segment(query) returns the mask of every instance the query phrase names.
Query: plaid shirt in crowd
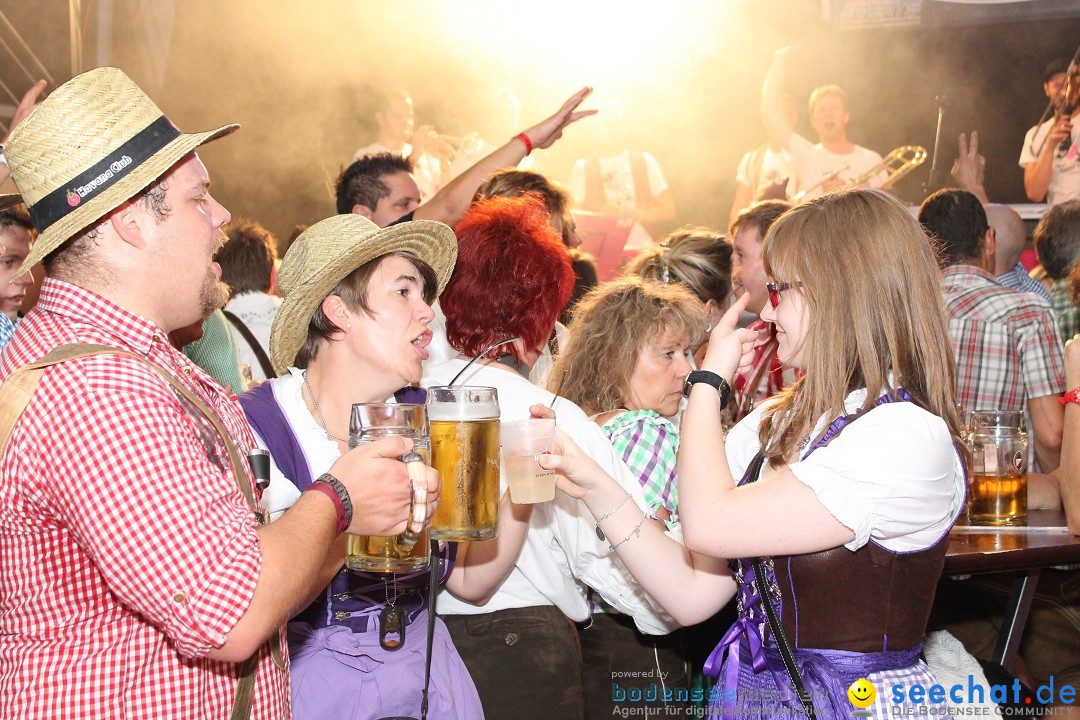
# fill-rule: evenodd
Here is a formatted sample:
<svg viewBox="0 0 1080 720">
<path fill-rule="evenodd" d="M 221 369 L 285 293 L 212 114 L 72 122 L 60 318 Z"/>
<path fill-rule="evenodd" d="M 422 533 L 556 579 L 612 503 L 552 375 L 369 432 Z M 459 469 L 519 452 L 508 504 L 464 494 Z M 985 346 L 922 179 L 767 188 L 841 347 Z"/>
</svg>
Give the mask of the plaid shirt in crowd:
<svg viewBox="0 0 1080 720">
<path fill-rule="evenodd" d="M 1063 344 L 1049 304 L 1034 294 L 1017 292 L 1001 285 L 988 273 L 971 265 L 953 265 L 943 272 L 944 298 L 957 365 L 957 398 L 966 411 L 993 409 L 1026 411 L 1028 399 L 1059 394 L 1064 390 Z M 1029 461 L 1033 456 L 1035 442 L 1029 443 Z"/>
<path fill-rule="evenodd" d="M 1005 286 L 1021 292 L 1031 292 L 1039 295 L 1047 300 L 1051 299 L 1050 291 L 1041 283 L 1030 276 L 1022 264 L 1018 261 L 1013 268 L 995 277 L 999 282 Z"/>
<path fill-rule="evenodd" d="M 1067 278 L 1055 280 L 1051 289 L 1051 300 L 1060 334 L 1063 342 L 1070 340 L 1080 332 L 1080 308 L 1073 304 L 1069 291 Z"/>
<path fill-rule="evenodd" d="M 678 431 L 673 423 L 651 410 L 635 410 L 620 415 L 607 422 L 602 429 L 621 458 L 638 479 L 642 486 L 646 502 L 653 513 L 662 507 L 667 509 L 669 516 L 668 525 L 672 527 L 677 521 L 677 478 L 676 461 L 679 439 Z"/>
<path fill-rule="evenodd" d="M 237 665 L 205 659 L 211 649 L 220 647 L 251 601 L 262 564 L 254 518 L 234 480 L 226 452 L 214 428 L 146 365 L 131 358 L 106 354 L 50 367 L 12 435 L 0 471 L 0 718 L 227 718 L 237 687 Z M 99 343 L 132 350 L 173 373 L 218 413 L 242 453 L 255 444 L 239 406 L 208 376 L 170 346 L 163 329 L 93 293 L 54 279 L 45 279 L 37 306 L 26 318 L 0 360 L 0 379 L 65 342 Z M 257 673 L 252 718 L 289 717 L 288 672 L 273 665 L 264 645 Z"/>
</svg>

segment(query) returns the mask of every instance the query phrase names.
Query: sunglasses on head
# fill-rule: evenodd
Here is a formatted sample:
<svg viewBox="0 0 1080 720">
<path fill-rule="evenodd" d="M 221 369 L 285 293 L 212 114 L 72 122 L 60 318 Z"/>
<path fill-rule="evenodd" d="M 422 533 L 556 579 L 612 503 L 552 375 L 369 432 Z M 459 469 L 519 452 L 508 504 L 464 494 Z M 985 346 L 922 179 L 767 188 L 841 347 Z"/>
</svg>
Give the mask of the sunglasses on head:
<svg viewBox="0 0 1080 720">
<path fill-rule="evenodd" d="M 778 307 L 780 300 L 780 293 L 786 290 L 794 288 L 800 288 L 804 286 L 800 280 L 795 282 L 790 282 L 778 283 L 772 282 L 766 283 L 766 287 L 770 303 L 774 309 Z"/>
</svg>

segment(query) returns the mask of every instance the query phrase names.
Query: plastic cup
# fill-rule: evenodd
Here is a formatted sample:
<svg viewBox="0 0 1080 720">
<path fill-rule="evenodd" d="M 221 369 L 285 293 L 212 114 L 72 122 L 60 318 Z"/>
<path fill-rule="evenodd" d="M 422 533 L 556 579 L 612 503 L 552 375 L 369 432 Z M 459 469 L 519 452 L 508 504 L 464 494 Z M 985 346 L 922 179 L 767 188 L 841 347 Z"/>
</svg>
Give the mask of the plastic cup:
<svg viewBox="0 0 1080 720">
<path fill-rule="evenodd" d="M 503 472 L 507 480 L 512 501 L 517 504 L 529 504 L 553 500 L 555 493 L 555 472 L 541 467 L 538 461 L 541 454 L 553 450 L 556 421 L 552 419 L 531 419 L 502 423 L 501 432 Z"/>
</svg>

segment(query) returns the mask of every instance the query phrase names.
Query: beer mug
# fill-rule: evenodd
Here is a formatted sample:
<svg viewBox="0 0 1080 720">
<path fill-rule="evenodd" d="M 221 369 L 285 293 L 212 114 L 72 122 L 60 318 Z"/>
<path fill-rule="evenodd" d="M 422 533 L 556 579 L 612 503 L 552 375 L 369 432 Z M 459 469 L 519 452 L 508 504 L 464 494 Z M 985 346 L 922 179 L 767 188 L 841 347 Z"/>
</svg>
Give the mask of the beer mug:
<svg viewBox="0 0 1080 720">
<path fill-rule="evenodd" d="M 427 405 L 430 422 L 432 466 L 439 471 L 442 484 L 438 507 L 430 526 L 431 536 L 441 540 L 463 541 L 492 539 L 498 536 L 500 413 L 496 388 L 487 387 L 444 386 L 428 388 Z"/>
<path fill-rule="evenodd" d="M 972 453 L 972 475 L 968 495 L 968 508 L 969 522 L 974 525 L 1011 526 L 1025 524 L 1027 516 L 1027 438 L 1024 428 L 1024 415 L 1022 411 L 972 411 L 967 441 Z"/>
<path fill-rule="evenodd" d="M 426 567 L 429 555 L 428 535 L 425 527 L 427 487 L 425 473 L 429 452 L 429 436 L 426 406 L 414 404 L 362 403 L 353 405 L 350 421 L 349 449 L 381 438 L 394 436 L 407 437 L 413 441 L 413 449 L 399 458 L 407 464 L 411 486 L 411 495 L 409 517 L 405 531 L 396 536 L 373 536 L 348 534 L 346 564 L 352 570 L 393 573 L 406 572 Z"/>
</svg>

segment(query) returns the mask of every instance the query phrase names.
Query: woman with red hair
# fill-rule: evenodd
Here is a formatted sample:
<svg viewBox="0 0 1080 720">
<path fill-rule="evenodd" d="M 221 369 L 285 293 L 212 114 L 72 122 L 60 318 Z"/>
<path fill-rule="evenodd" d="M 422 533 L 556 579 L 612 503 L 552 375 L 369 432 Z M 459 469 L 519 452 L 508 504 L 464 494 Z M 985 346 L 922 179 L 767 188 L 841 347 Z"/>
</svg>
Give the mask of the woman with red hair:
<svg viewBox="0 0 1080 720">
<path fill-rule="evenodd" d="M 486 602 L 470 604 L 443 590 L 437 606 L 476 684 L 487 717 L 583 719 L 584 711 L 580 655 L 573 621 L 584 622 L 590 617 L 590 606 L 581 584 L 632 618 L 643 632 L 662 635 L 677 626 L 666 616 L 658 616 L 653 605 L 622 567 L 612 562 L 607 542 L 597 538 L 594 521 L 582 502 L 561 494 L 553 502 L 517 506 L 500 518 L 500 536 L 492 544 L 516 543 L 518 562 Z M 502 421 L 530 418 L 530 405 L 554 405 L 556 424 L 644 504 L 641 486 L 618 457 L 600 429 L 579 407 L 530 383 L 527 375 L 550 337 L 557 317 L 571 294 L 574 278 L 568 250 L 552 226 L 546 210 L 537 199 L 498 197 L 477 201 L 456 228 L 460 251 L 455 272 L 441 297 L 450 343 L 461 355 L 424 369 L 424 386 L 447 384 L 461 372 L 458 384 L 497 387 Z M 466 369 L 467 361 L 509 337 L 517 339 L 488 352 Z"/>
</svg>

